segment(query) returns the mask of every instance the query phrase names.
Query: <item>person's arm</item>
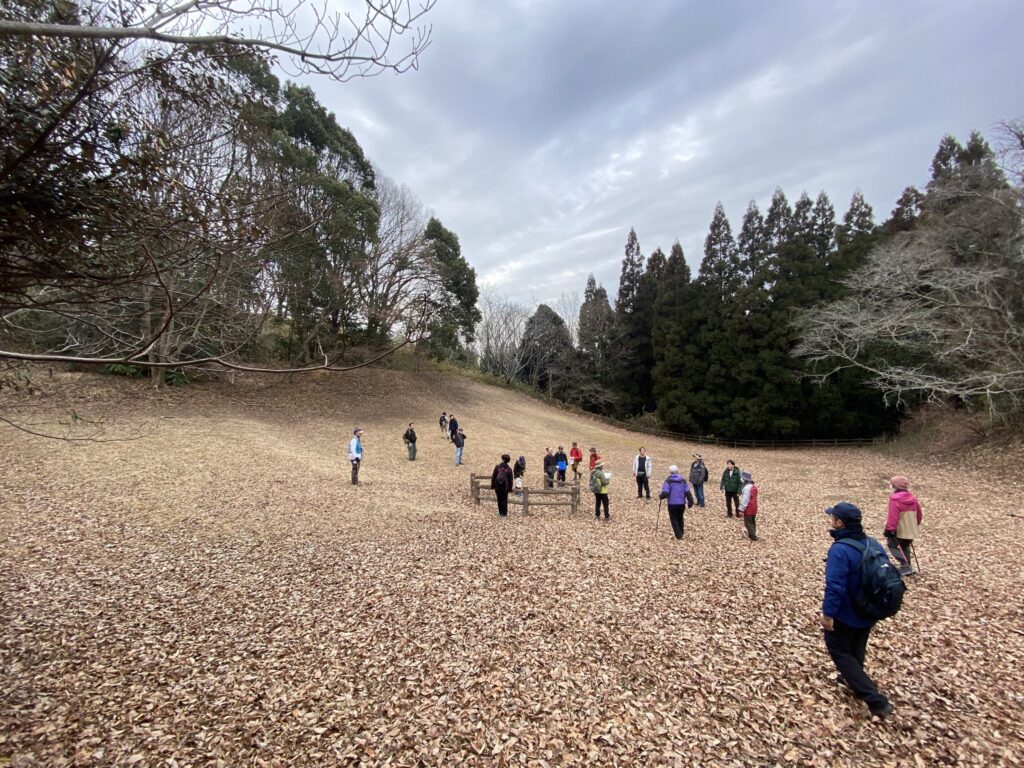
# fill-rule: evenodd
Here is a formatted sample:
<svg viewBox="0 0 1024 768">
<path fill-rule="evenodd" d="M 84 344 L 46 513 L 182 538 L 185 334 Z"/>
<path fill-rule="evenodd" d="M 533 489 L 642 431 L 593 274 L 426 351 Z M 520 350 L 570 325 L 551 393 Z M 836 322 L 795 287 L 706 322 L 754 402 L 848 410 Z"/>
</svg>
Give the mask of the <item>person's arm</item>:
<svg viewBox="0 0 1024 768">
<path fill-rule="evenodd" d="M 720 490 L 725 491 L 725 485 L 726 479 L 728 475 L 728 470 L 723 471 L 722 477 L 720 483 Z"/>
<path fill-rule="evenodd" d="M 694 499 L 692 493 L 688 487 L 685 492 L 685 497 L 687 502 L 687 506 L 691 508 L 694 506 Z"/>
<path fill-rule="evenodd" d="M 709 471 L 706 466 L 702 464 L 703 470 L 703 482 L 706 482 L 709 478 Z"/>
<path fill-rule="evenodd" d="M 751 490 L 751 484 L 748 483 L 743 487 L 739 503 L 739 512 L 745 512 L 750 502 Z"/>
<path fill-rule="evenodd" d="M 846 593 L 849 571 L 849 560 L 841 553 L 840 548 L 847 548 L 840 544 L 834 544 L 829 551 L 826 563 L 825 576 L 826 582 L 822 605 L 822 626 L 827 630 L 831 631 L 834 618 L 840 610 Z"/>
<path fill-rule="evenodd" d="M 499 471 L 501 467 L 499 465 L 495 467 L 492 473 L 490 488 L 492 489 L 496 489 L 497 479 Z"/>
<path fill-rule="evenodd" d="M 885 528 L 885 534 L 894 534 L 898 527 L 900 512 L 898 503 L 891 495 L 890 497 L 888 507 L 888 513 Z"/>
</svg>

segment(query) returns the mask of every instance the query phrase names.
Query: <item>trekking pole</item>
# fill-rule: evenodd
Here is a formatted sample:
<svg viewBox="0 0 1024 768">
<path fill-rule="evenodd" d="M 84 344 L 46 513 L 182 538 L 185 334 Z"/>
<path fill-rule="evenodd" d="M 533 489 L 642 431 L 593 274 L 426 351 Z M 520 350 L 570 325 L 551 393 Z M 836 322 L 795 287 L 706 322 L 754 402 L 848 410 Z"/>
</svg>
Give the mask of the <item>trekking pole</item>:
<svg viewBox="0 0 1024 768">
<path fill-rule="evenodd" d="M 918 574 L 920 572 L 920 567 L 919 562 L 916 551 L 916 544 L 912 545 L 911 549 L 914 559 Z"/>
<path fill-rule="evenodd" d="M 663 500 L 664 499 L 659 498 L 659 502 L 658 513 L 656 519 L 656 524 L 652 533 L 652 538 L 655 536 L 657 531 L 660 524 L 660 516 Z"/>
</svg>

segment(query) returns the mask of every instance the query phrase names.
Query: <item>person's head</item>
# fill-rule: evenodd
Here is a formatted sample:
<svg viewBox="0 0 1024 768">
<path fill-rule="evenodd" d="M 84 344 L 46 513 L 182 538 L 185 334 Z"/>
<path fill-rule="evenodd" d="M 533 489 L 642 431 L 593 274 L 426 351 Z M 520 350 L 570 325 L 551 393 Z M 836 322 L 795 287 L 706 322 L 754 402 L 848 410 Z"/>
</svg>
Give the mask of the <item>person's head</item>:
<svg viewBox="0 0 1024 768">
<path fill-rule="evenodd" d="M 752 477 L 751 473 L 747 472 L 741 472 L 741 481 L 745 483 L 752 482 Z"/>
<path fill-rule="evenodd" d="M 411 430 L 412 429 L 414 425 L 413 422 L 409 422 L 408 426 Z"/>
<path fill-rule="evenodd" d="M 591 446 L 588 451 L 592 454 L 596 454 L 596 447 Z"/>
<path fill-rule="evenodd" d="M 545 449 L 547 454 L 550 455 L 552 454 L 552 449 L 549 447 L 548 447 Z"/>
<path fill-rule="evenodd" d="M 443 411 L 442 414 L 442 416 L 446 416 L 447 414 L 448 413 Z"/>
<path fill-rule="evenodd" d="M 458 430 L 457 430 L 459 434 L 464 434 L 464 431 L 462 427 L 458 427 Z"/>
<path fill-rule="evenodd" d="M 678 466 L 674 465 L 669 466 L 669 473 L 672 474 L 678 474 L 679 470 Z"/>
<path fill-rule="evenodd" d="M 703 459 L 702 458 L 701 454 L 698 453 L 694 453 L 693 456 L 694 459 L 699 461 Z"/>
<path fill-rule="evenodd" d="M 361 428 L 356 427 L 353 431 L 353 433 L 356 437 L 360 438 L 364 435 L 364 430 Z"/>
<path fill-rule="evenodd" d="M 577 442 L 575 441 L 572 442 L 572 447 L 575 448 L 577 447 Z"/>
<path fill-rule="evenodd" d="M 646 455 L 644 447 L 640 447 L 639 450 L 639 454 L 642 456 Z"/>
<path fill-rule="evenodd" d="M 604 465 L 604 461 L 599 459 L 595 464 L 595 469 L 603 469 Z"/>
<path fill-rule="evenodd" d="M 825 513 L 830 516 L 832 527 L 836 529 L 851 528 L 861 528 L 862 518 L 861 510 L 855 505 L 849 502 L 842 501 L 833 506 L 826 509 Z"/>
<path fill-rule="evenodd" d="M 734 461 L 730 459 L 730 460 L 727 461 L 727 469 L 732 470 L 736 469 L 736 465 Z"/>
<path fill-rule="evenodd" d="M 561 445 L 558 446 L 558 451 L 560 451 L 560 452 L 564 450 L 564 447 Z"/>
<path fill-rule="evenodd" d="M 510 455 L 506 453 L 501 455 L 501 460 L 502 462 L 507 464 L 511 459 Z"/>
<path fill-rule="evenodd" d="M 890 478 L 890 484 L 893 489 L 897 491 L 905 491 L 909 489 L 909 479 L 905 476 L 897 475 Z"/>
</svg>

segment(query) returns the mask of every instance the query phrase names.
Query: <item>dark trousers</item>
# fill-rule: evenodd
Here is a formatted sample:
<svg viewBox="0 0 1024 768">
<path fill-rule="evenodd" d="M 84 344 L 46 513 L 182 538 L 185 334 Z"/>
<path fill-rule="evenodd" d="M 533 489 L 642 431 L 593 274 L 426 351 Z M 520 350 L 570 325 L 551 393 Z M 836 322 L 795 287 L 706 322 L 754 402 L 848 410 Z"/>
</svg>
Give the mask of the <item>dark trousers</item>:
<svg viewBox="0 0 1024 768">
<path fill-rule="evenodd" d="M 872 712 L 884 707 L 888 702 L 887 698 L 879 692 L 876 686 L 864 669 L 867 644 L 872 627 L 859 628 L 851 627 L 834 620 L 834 630 L 824 632 L 825 644 L 839 674 L 853 693 L 866 703 Z"/>
<path fill-rule="evenodd" d="M 636 478 L 638 498 L 642 497 L 645 491 L 648 499 L 650 498 L 650 491 L 649 480 L 646 474 L 638 474 Z"/>
<path fill-rule="evenodd" d="M 498 511 L 499 516 L 508 516 L 508 501 L 509 493 L 508 489 L 500 489 L 495 489 L 497 501 Z"/>
<path fill-rule="evenodd" d="M 553 468 L 549 470 L 545 470 L 545 488 L 553 488 L 554 482 L 555 470 Z"/>
<path fill-rule="evenodd" d="M 727 516 L 733 516 L 733 507 L 735 507 L 735 512 L 737 517 L 740 516 L 739 505 L 739 496 L 738 492 L 725 491 L 725 496 L 727 508 Z"/>
<path fill-rule="evenodd" d="M 756 529 L 756 514 L 751 516 L 744 516 L 744 522 L 747 534 L 750 540 L 757 540 Z"/>
<path fill-rule="evenodd" d="M 609 519 L 609 499 L 607 493 L 603 494 L 595 493 L 595 517 L 600 518 L 601 507 L 603 506 L 605 518 Z"/>
<path fill-rule="evenodd" d="M 351 474 L 351 484 L 358 484 L 358 477 L 361 461 L 360 459 L 351 460 L 352 469 Z"/>
<path fill-rule="evenodd" d="M 676 505 L 674 504 L 668 504 L 668 514 L 673 530 L 676 539 L 682 539 L 684 535 L 685 523 L 685 504 Z"/>
<path fill-rule="evenodd" d="M 912 565 L 910 560 L 913 544 L 913 539 L 900 539 L 893 535 L 886 534 L 887 545 L 893 557 L 899 566 L 900 573 L 905 575 L 912 572 Z"/>
<path fill-rule="evenodd" d="M 566 470 L 557 470 L 557 479 L 560 483 L 564 483 L 566 479 Z"/>
</svg>

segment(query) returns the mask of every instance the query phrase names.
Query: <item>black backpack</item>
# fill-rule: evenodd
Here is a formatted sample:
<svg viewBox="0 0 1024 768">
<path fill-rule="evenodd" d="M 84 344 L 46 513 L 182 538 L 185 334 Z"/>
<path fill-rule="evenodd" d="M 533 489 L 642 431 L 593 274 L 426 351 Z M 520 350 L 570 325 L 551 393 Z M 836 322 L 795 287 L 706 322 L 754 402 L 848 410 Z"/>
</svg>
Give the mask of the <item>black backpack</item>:
<svg viewBox="0 0 1024 768">
<path fill-rule="evenodd" d="M 503 464 L 497 468 L 495 479 L 495 488 L 502 490 L 509 490 L 513 484 L 511 468 Z"/>
<path fill-rule="evenodd" d="M 876 621 L 894 616 L 900 610 L 906 587 L 903 579 L 897 569 L 893 567 L 887 554 L 877 541 L 869 538 L 865 542 L 849 539 L 841 539 L 839 543 L 848 544 L 862 553 L 860 590 L 851 601 L 856 612 L 865 618 Z"/>
</svg>

